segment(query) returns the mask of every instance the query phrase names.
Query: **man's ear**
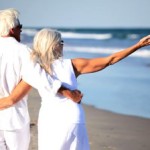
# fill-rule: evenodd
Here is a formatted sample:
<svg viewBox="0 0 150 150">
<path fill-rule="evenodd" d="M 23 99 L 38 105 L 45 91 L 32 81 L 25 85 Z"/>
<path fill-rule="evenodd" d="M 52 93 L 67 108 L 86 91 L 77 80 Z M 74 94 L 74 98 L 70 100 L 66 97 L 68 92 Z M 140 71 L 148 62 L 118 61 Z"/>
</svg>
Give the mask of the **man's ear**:
<svg viewBox="0 0 150 150">
<path fill-rule="evenodd" d="M 9 35 L 13 35 L 14 34 L 14 30 L 12 29 L 10 29 L 9 34 Z"/>
</svg>

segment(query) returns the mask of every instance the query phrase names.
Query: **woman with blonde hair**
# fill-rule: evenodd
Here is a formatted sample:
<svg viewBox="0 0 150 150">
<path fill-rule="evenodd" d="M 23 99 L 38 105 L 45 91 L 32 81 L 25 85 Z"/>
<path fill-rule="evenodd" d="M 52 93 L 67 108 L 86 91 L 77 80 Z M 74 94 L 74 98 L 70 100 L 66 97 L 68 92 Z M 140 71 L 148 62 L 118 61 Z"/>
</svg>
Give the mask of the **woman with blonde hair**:
<svg viewBox="0 0 150 150">
<path fill-rule="evenodd" d="M 49 149 L 58 150 L 90 150 L 89 145 L 87 133 L 86 129 L 84 111 L 81 103 L 76 103 L 72 101 L 68 100 L 69 99 L 60 95 L 50 97 L 47 92 L 47 91 L 40 89 L 39 92 L 42 99 L 41 108 L 40 108 L 38 124 L 38 142 L 39 150 L 51 150 Z M 66 87 L 70 89 L 77 89 L 77 78 L 79 75 L 96 72 L 116 63 L 123 59 L 140 48 L 146 46 L 150 44 L 150 35 L 143 38 L 136 44 L 130 47 L 106 57 L 86 59 L 87 58 L 64 59 L 62 58 L 63 54 L 63 44 L 64 44 L 62 40 L 61 35 L 58 31 L 50 29 L 41 29 L 36 35 L 34 39 L 33 46 L 33 50 L 31 56 L 32 60 L 36 63 L 39 63 L 48 73 L 57 77 L 62 83 Z M 13 92 L 7 99 L 19 99 L 19 94 L 14 96 Z"/>
</svg>

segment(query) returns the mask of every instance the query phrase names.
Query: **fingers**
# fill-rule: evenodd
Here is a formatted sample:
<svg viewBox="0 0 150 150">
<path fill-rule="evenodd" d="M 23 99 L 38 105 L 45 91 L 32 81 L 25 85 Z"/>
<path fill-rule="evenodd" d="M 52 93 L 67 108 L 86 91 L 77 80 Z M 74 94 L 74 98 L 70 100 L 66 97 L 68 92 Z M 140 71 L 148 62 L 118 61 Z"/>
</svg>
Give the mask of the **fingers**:
<svg viewBox="0 0 150 150">
<path fill-rule="evenodd" d="M 76 91 L 79 95 L 79 96 L 82 100 L 83 95 L 84 94 L 80 92 L 82 91 L 77 90 Z"/>
<path fill-rule="evenodd" d="M 77 97 L 81 99 L 80 100 L 82 99 L 83 95 L 81 92 L 82 91 L 76 90 L 74 91 Z"/>
<path fill-rule="evenodd" d="M 146 46 L 150 45 L 150 35 L 144 37 L 139 41 L 141 42 L 139 42 L 142 47 L 145 46 Z"/>
<path fill-rule="evenodd" d="M 73 94 L 72 100 L 77 103 L 80 103 L 81 99 L 82 101 L 83 93 L 82 95 L 81 91 L 77 90 L 75 90 L 74 89 Z"/>
<path fill-rule="evenodd" d="M 150 43 L 150 35 L 148 35 L 145 40 L 147 42 L 144 44 L 149 45 Z"/>
<path fill-rule="evenodd" d="M 81 93 L 81 91 L 76 89 L 77 90 L 73 90 L 79 93 Z"/>
</svg>

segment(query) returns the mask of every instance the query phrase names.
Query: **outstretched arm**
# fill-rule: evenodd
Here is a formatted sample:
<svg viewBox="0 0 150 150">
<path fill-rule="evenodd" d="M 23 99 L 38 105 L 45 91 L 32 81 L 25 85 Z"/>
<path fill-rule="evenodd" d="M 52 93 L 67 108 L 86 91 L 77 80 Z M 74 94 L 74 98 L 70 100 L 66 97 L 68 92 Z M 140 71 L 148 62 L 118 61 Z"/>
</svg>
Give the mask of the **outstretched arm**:
<svg viewBox="0 0 150 150">
<path fill-rule="evenodd" d="M 89 59 L 81 58 L 72 59 L 72 62 L 76 76 L 78 76 L 82 74 L 91 73 L 99 71 L 105 68 L 110 65 L 112 65 L 118 62 L 128 56 L 134 52 L 138 49 L 148 45 L 150 45 L 150 35 L 149 35 L 145 37 L 140 40 L 139 42 L 132 46 L 123 50 L 106 57 L 98 58 Z"/>
</svg>

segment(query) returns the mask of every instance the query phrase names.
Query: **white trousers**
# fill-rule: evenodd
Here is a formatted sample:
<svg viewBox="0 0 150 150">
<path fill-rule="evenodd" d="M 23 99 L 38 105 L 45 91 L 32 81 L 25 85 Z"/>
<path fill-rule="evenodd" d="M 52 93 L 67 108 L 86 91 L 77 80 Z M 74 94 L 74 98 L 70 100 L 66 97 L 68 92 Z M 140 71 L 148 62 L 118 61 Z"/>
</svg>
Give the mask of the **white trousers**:
<svg viewBox="0 0 150 150">
<path fill-rule="evenodd" d="M 89 146 L 87 134 L 85 124 L 69 124 L 71 125 L 61 123 L 59 124 L 52 124 L 48 126 L 42 122 L 43 123 L 39 123 L 38 130 L 38 150 L 88 150 L 90 149 Z"/>
<path fill-rule="evenodd" d="M 21 129 L 17 130 L 7 131 L 9 130 L 0 130 L 0 150 L 28 150 L 29 146 L 30 138 L 30 128 L 28 123 L 26 126 Z"/>
</svg>

